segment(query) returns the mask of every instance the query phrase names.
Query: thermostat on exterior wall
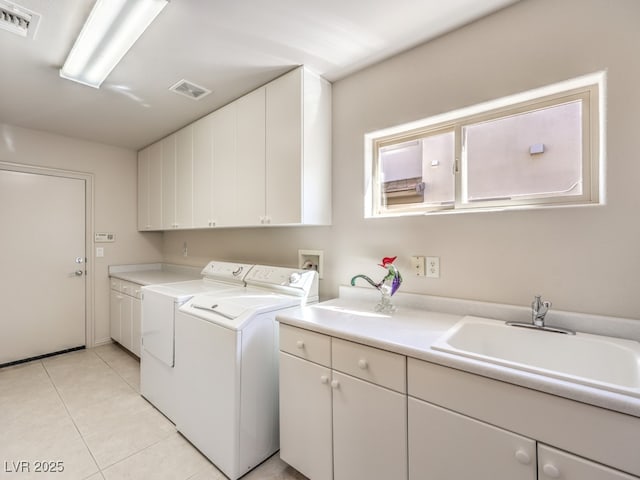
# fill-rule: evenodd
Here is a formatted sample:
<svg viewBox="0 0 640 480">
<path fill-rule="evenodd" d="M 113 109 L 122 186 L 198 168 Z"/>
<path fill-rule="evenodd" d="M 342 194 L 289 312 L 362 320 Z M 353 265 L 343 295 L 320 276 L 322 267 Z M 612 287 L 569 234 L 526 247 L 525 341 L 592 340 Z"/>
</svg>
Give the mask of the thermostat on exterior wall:
<svg viewBox="0 0 640 480">
<path fill-rule="evenodd" d="M 114 242 L 115 240 L 115 234 L 111 233 L 95 233 L 95 242 L 97 243 Z"/>
</svg>

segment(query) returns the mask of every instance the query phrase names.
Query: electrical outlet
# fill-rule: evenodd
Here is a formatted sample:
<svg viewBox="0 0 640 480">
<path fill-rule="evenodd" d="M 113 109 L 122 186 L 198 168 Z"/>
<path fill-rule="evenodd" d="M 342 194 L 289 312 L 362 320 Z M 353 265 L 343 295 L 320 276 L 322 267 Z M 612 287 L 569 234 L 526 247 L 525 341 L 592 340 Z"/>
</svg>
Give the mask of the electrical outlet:
<svg viewBox="0 0 640 480">
<path fill-rule="evenodd" d="M 411 266 L 412 270 L 416 276 L 420 277 L 425 276 L 425 256 L 411 256 Z"/>
<path fill-rule="evenodd" d="M 440 278 L 440 261 L 439 257 L 427 257 L 426 262 L 427 266 L 426 275 L 429 278 Z"/>
</svg>

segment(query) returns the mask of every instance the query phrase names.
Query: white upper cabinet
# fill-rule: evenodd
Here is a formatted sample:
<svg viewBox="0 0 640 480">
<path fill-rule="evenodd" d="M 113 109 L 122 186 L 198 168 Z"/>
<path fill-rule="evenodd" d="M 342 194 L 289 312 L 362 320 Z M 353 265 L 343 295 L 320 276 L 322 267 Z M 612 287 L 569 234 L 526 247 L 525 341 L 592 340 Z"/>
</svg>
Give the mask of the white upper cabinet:
<svg viewBox="0 0 640 480">
<path fill-rule="evenodd" d="M 263 224 L 265 217 L 265 88 L 263 87 L 241 98 L 235 102 L 237 109 L 237 148 L 236 152 L 237 176 L 237 216 L 235 220 L 235 224 L 247 226 Z"/>
<path fill-rule="evenodd" d="M 138 160 L 137 194 L 138 198 L 137 203 L 137 208 L 138 230 L 146 230 L 150 228 L 149 217 L 149 163 L 150 147 L 146 147 L 145 149 L 139 151 L 137 156 Z"/>
<path fill-rule="evenodd" d="M 172 229 L 177 227 L 175 217 L 176 165 L 176 133 L 160 140 L 162 148 L 162 229 Z"/>
<path fill-rule="evenodd" d="M 138 230 L 162 230 L 162 145 L 160 141 L 145 148 L 138 153 Z"/>
<path fill-rule="evenodd" d="M 212 188 L 212 208 L 213 226 L 234 226 L 237 216 L 237 177 L 236 154 L 236 106 L 235 102 L 214 112 L 212 123 L 213 151 L 213 172 L 211 190 Z"/>
<path fill-rule="evenodd" d="M 212 135 L 213 123 L 213 114 L 211 114 L 197 121 L 193 125 L 193 226 L 197 228 L 202 227 L 213 227 L 213 194 L 212 190 L 213 174 L 213 139 Z"/>
<path fill-rule="evenodd" d="M 222 227 L 242 227 L 260 225 L 326 225 L 331 223 L 331 86 L 328 82 L 301 67 L 248 94 L 139 152 L 139 230 Z M 153 149 L 158 145 L 159 170 L 151 169 Z M 162 217 L 156 225 L 152 219 L 153 215 Z"/>
<path fill-rule="evenodd" d="M 190 125 L 176 132 L 176 171 L 175 194 L 175 220 L 176 228 L 188 228 L 193 227 L 193 184 L 194 180 L 193 173 L 193 125 Z"/>
<path fill-rule="evenodd" d="M 328 82 L 301 67 L 267 84 L 266 89 L 266 213 L 268 223 L 280 225 L 287 224 L 331 224 L 331 87 Z"/>
</svg>

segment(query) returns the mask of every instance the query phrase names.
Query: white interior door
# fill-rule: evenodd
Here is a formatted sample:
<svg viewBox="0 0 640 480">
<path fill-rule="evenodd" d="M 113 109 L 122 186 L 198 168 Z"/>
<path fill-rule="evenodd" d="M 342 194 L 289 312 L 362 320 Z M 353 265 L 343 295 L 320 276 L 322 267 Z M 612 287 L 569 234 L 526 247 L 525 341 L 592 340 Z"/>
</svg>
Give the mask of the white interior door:
<svg viewBox="0 0 640 480">
<path fill-rule="evenodd" d="M 0 301 L 2 308 L 0 319 L 0 365 L 14 361 L 85 345 L 85 263 L 85 228 L 85 180 L 81 179 L 30 173 L 0 170 L 0 223 L 2 230 L 0 237 Z"/>
</svg>

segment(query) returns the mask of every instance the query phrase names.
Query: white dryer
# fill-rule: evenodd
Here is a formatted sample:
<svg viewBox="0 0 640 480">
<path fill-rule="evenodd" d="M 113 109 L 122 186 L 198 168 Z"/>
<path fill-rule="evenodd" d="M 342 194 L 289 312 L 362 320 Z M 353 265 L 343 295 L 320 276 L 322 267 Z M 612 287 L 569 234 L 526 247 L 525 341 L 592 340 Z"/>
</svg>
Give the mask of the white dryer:
<svg viewBox="0 0 640 480">
<path fill-rule="evenodd" d="M 146 286 L 142 288 L 142 337 L 140 387 L 142 395 L 168 418 L 175 422 L 176 401 L 174 380 L 175 354 L 175 313 L 180 306 L 195 295 L 207 292 L 219 292 L 241 290 L 245 287 L 244 278 L 253 265 L 212 261 L 202 271 L 203 279 L 166 284 Z"/>
<path fill-rule="evenodd" d="M 206 456 L 231 480 L 236 480 L 277 451 L 279 447 L 278 394 L 278 336 L 276 315 L 284 309 L 296 307 L 318 301 L 318 281 L 316 272 L 266 266 L 254 266 L 245 278 L 247 286 L 242 292 L 237 291 L 198 295 L 182 306 L 176 316 L 176 378 L 178 409 L 175 422 L 178 431 Z"/>
</svg>

